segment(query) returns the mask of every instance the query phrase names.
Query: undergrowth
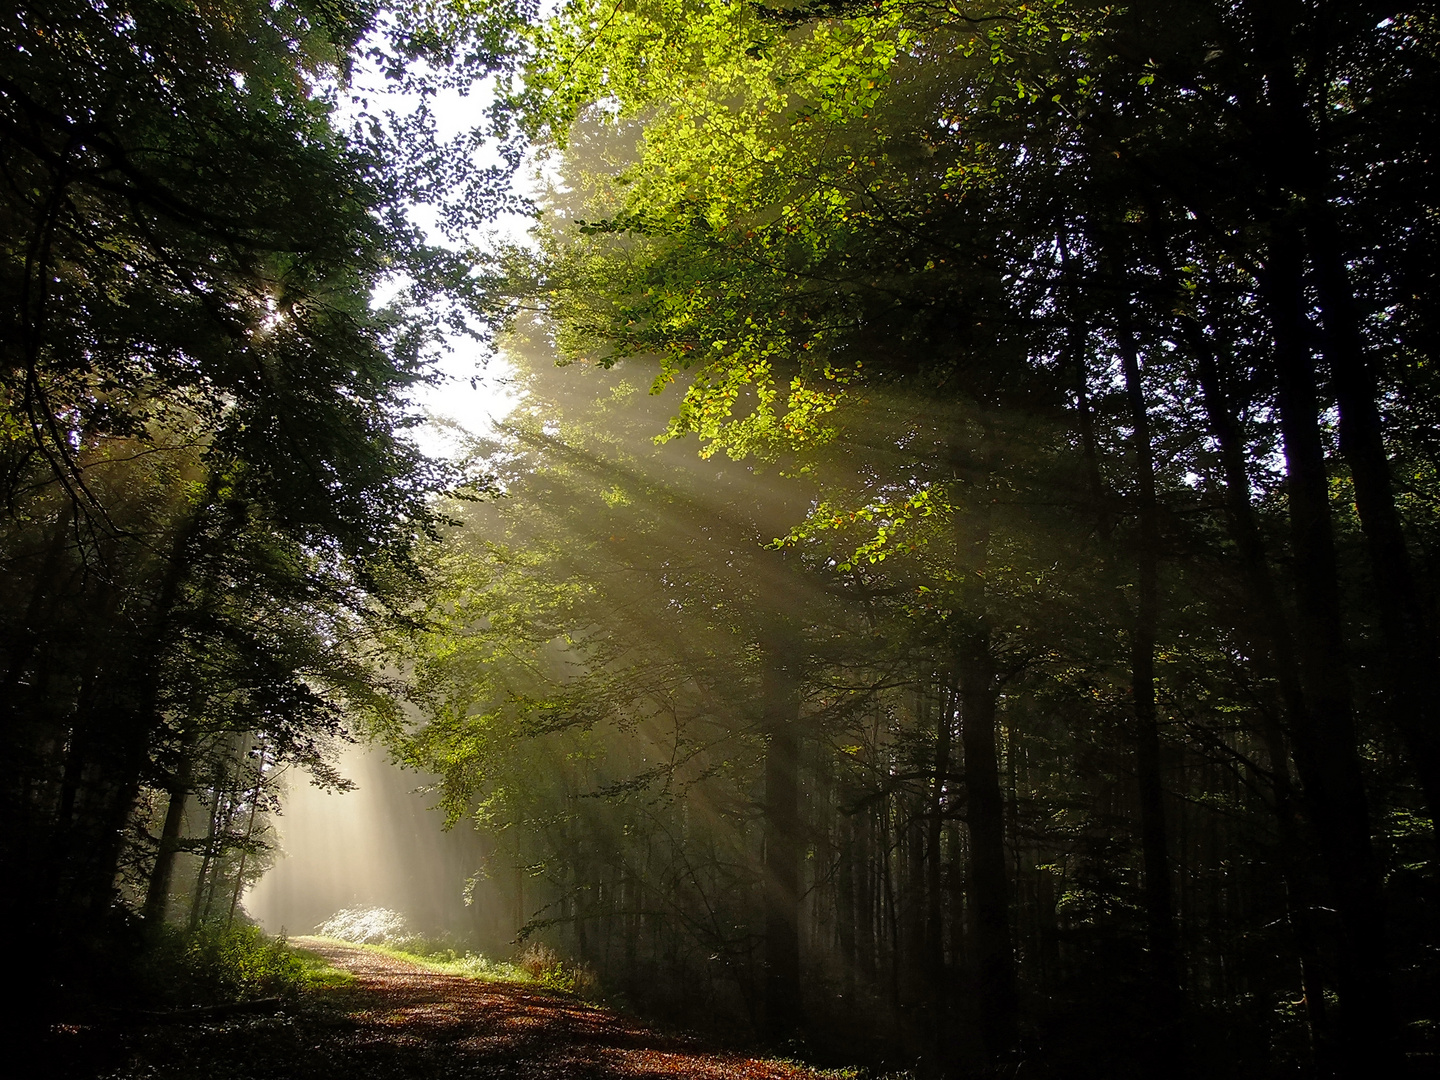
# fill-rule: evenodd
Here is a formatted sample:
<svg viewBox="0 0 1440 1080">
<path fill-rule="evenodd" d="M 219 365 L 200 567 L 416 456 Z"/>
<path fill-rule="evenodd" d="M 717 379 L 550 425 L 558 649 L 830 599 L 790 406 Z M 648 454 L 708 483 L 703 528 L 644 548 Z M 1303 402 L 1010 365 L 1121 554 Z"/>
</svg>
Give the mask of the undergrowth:
<svg viewBox="0 0 1440 1080">
<path fill-rule="evenodd" d="M 598 997 L 598 981 L 590 965 L 565 960 L 547 945 L 532 944 L 514 961 L 496 961 L 445 938 L 428 938 L 411 930 L 400 913 L 384 908 L 357 907 L 340 910 L 315 929 L 322 936 L 367 947 L 391 956 L 417 962 L 432 970 L 477 979 L 523 983 L 588 999 Z"/>
<path fill-rule="evenodd" d="M 531 946 L 516 960 L 495 960 L 478 953 L 457 950 L 452 944 L 412 938 L 399 945 L 351 942 L 385 955 L 417 963 L 430 970 L 479 980 L 521 983 L 590 1000 L 599 997 L 598 981 L 589 965 L 567 962 L 546 946 Z"/>
<path fill-rule="evenodd" d="M 353 976 L 329 966 L 320 956 L 293 948 L 282 938 L 271 938 L 257 927 L 239 923 L 229 926 L 219 925 L 203 926 L 193 931 L 167 925 L 158 933 L 138 959 L 136 975 L 142 995 L 152 1003 L 169 1006 L 222 1004 L 272 997 L 294 998 L 307 991 L 331 988 L 353 982 Z"/>
</svg>

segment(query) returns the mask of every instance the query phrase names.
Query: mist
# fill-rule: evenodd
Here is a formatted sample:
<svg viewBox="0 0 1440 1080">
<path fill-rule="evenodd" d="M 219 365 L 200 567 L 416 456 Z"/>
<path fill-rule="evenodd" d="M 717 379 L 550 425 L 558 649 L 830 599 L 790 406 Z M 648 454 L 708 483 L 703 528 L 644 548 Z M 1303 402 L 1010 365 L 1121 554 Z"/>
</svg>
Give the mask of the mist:
<svg viewBox="0 0 1440 1080">
<path fill-rule="evenodd" d="M 488 878 L 486 840 L 465 822 L 445 831 L 443 813 L 434 807 L 436 797 L 425 790 L 433 778 L 397 767 L 383 750 L 358 743 L 346 747 L 337 762 L 340 773 L 355 783 L 355 789 L 338 793 L 323 790 L 294 773 L 283 796 L 283 813 L 272 821 L 277 849 L 275 864 L 245 893 L 244 909 L 270 933 L 311 934 L 325 920 L 345 907 L 382 907 L 401 913 L 414 932 L 431 937 L 450 937 L 463 944 L 493 952 L 504 952 L 516 931 L 513 909 L 506 909 Z"/>
</svg>

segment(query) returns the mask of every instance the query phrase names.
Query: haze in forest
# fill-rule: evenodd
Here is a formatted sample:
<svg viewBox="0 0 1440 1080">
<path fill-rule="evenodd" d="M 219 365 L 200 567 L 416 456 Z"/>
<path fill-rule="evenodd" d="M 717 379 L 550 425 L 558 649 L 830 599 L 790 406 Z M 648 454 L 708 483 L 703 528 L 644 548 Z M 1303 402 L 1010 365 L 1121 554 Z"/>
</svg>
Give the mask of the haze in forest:
<svg viewBox="0 0 1440 1080">
<path fill-rule="evenodd" d="M 416 932 L 437 938 L 480 939 L 503 946 L 513 935 L 512 916 L 484 880 L 473 880 L 483 867 L 483 849 L 471 830 L 443 831 L 444 818 L 432 810 L 433 798 L 420 789 L 425 778 L 396 768 L 383 751 L 354 745 L 338 757 L 336 766 L 356 787 L 345 793 L 324 792 L 297 776 L 282 797 L 283 813 L 275 820 L 276 863 L 244 895 L 245 910 L 271 933 L 308 934 L 342 909 L 384 908 L 401 913 Z"/>
</svg>

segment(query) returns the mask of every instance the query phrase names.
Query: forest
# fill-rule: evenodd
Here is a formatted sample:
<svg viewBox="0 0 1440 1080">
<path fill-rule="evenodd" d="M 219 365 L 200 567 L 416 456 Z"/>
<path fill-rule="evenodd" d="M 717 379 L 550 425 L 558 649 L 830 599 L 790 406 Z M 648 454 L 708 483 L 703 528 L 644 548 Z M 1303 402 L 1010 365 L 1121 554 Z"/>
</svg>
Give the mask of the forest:
<svg viewBox="0 0 1440 1080">
<path fill-rule="evenodd" d="M 0 866 L 12 967 L 35 986 L 19 1017 L 37 1027 L 126 994 L 165 935 L 245 920 L 244 894 L 277 859 L 288 783 L 346 790 L 336 748 L 365 739 L 425 777 L 450 829 L 471 834 L 467 895 L 497 952 L 542 943 L 635 1014 L 873 1077 L 1422 1077 L 1440 1056 L 1440 709 L 1431 684 L 1440 668 L 1440 19 L 1429 6 L 1324 0 L 562 0 L 46 0 L 0 14 Z M 446 386 L 440 360 L 463 341 L 507 371 L 519 404 L 448 456 L 422 449 L 420 391 Z"/>
</svg>

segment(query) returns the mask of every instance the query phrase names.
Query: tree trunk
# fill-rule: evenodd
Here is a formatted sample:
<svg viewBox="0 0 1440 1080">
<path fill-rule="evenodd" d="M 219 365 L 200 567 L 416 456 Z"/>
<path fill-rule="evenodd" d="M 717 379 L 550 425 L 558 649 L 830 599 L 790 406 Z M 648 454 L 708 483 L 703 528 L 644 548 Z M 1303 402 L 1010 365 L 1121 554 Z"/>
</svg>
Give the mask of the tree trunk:
<svg viewBox="0 0 1440 1080">
<path fill-rule="evenodd" d="M 168 806 L 160 837 L 156 859 L 150 877 L 143 909 L 143 919 L 147 927 L 155 929 L 163 924 L 172 884 L 176 858 L 180 849 L 180 834 L 184 823 L 185 809 L 193 782 L 193 736 L 188 732 L 182 736 L 175 771 L 168 786 Z"/>
<path fill-rule="evenodd" d="M 217 855 L 216 850 L 220 825 L 222 791 L 218 783 L 212 789 L 212 802 L 206 838 L 194 888 L 188 922 L 188 929 L 193 933 L 200 925 L 206 904 L 207 885 L 210 881 L 211 869 Z"/>
<path fill-rule="evenodd" d="M 1293 731 L 1296 760 L 1342 926 L 1339 974 L 1342 1073 L 1356 1077 L 1391 1071 L 1398 1062 L 1396 1034 L 1390 1003 L 1390 975 L 1378 865 L 1372 846 L 1368 804 L 1359 760 L 1341 615 L 1336 554 L 1328 498 L 1328 477 L 1318 423 L 1319 411 L 1313 362 L 1303 342 L 1304 323 L 1298 238 L 1286 220 L 1276 221 L 1267 270 L 1266 299 L 1274 331 L 1279 407 L 1286 462 L 1291 537 L 1298 612 L 1305 631 L 1296 642 L 1306 691 L 1308 722 Z"/>
<path fill-rule="evenodd" d="M 858 879 L 856 865 L 858 854 L 857 831 L 857 814 L 843 812 L 840 821 L 841 835 L 836 874 L 836 929 L 841 962 L 842 994 L 848 1002 L 853 999 L 856 987 L 856 974 L 859 963 L 856 928 L 857 916 L 856 894 Z"/>
<path fill-rule="evenodd" d="M 218 493 L 219 475 L 211 471 L 204 496 L 176 526 L 144 634 L 103 688 L 110 700 L 99 720 L 89 716 L 77 716 L 77 728 L 90 727 L 97 745 L 91 748 L 91 759 L 98 761 L 100 778 L 88 784 L 87 795 L 97 795 L 93 837 L 78 853 L 72 844 L 69 855 L 75 862 L 71 907 L 82 919 L 110 908 L 128 823 L 138 796 L 160 718 L 162 660 L 172 644 L 171 633 L 183 586 L 192 568 L 195 544 Z"/>
<path fill-rule="evenodd" d="M 1437 728 L 1437 706 L 1425 680 L 1437 663 L 1435 640 L 1419 602 L 1409 552 L 1396 502 L 1379 407 L 1379 387 L 1365 348 L 1339 227 L 1330 199 L 1330 165 L 1296 79 L 1293 40 L 1295 5 L 1252 4 L 1259 53 L 1267 79 L 1272 117 L 1268 163 L 1278 187 L 1296 193 L 1294 208 L 1311 258 L 1323 332 L 1321 342 L 1339 412 L 1340 449 L 1350 470 L 1356 508 L 1365 538 L 1374 588 L 1372 592 L 1385 646 L 1383 663 L 1388 691 L 1386 713 L 1404 741 L 1436 829 L 1440 829 L 1440 732 Z M 1319 102 L 1319 117 L 1323 123 L 1325 102 Z"/>
<path fill-rule="evenodd" d="M 856 878 L 856 951 L 857 974 L 867 993 L 873 989 L 876 977 L 876 928 L 877 906 L 876 901 L 877 883 L 874 862 L 878 856 L 874 840 L 876 811 L 868 807 L 856 817 L 854 871 Z"/>
<path fill-rule="evenodd" d="M 936 716 L 936 743 L 927 822 L 928 842 L 924 963 L 928 996 L 935 1011 L 934 1026 L 937 1040 L 944 1040 L 947 1023 L 948 997 L 945 981 L 943 864 L 941 856 L 946 794 L 950 781 L 954 710 L 954 694 L 952 686 L 942 685 Z"/>
<path fill-rule="evenodd" d="M 1250 495 L 1250 481 L 1241 434 L 1220 376 L 1214 350 L 1195 312 L 1178 319 L 1181 336 L 1194 362 L 1209 427 L 1218 444 L 1224 477 L 1227 528 L 1236 547 L 1247 591 L 1260 617 L 1271 656 L 1270 672 L 1279 690 L 1280 702 L 1292 731 L 1310 725 L 1296 652 L 1295 640 L 1276 587 Z M 1312 1048 L 1318 1059 L 1328 1042 L 1328 1028 L 1315 933 L 1307 902 L 1297 896 L 1305 875 L 1298 870 L 1302 850 L 1284 734 L 1278 722 L 1267 715 L 1262 721 L 1262 734 L 1270 760 L 1280 834 L 1279 843 L 1287 913 L 1298 952 Z M 1161 242 L 1157 254 L 1168 280 L 1175 281 L 1169 254 Z"/>
<path fill-rule="evenodd" d="M 763 1029 L 767 1039 L 778 1040 L 792 1036 L 801 1023 L 799 933 L 801 857 L 799 818 L 799 710 L 798 649 L 791 635 L 774 629 L 762 643 L 762 729 L 766 737 L 764 827 L 764 990 Z"/>
<path fill-rule="evenodd" d="M 1131 444 L 1137 496 L 1138 533 L 1136 540 L 1137 599 L 1132 615 L 1130 649 L 1138 795 L 1144 877 L 1147 936 L 1151 957 L 1151 974 L 1155 984 L 1156 1044 L 1160 1053 L 1177 1050 L 1174 1039 L 1166 1038 L 1164 1025 L 1174 1025 L 1179 1013 L 1179 962 L 1166 831 L 1155 677 L 1155 651 L 1159 610 L 1159 514 L 1150 423 L 1131 316 L 1129 288 L 1121 275 L 1117 331 L 1132 431 Z"/>
<path fill-rule="evenodd" d="M 1366 357 L 1353 295 L 1332 212 L 1319 195 L 1308 208 L 1306 232 L 1313 261 L 1324 334 L 1322 339 L 1339 410 L 1340 449 L 1350 469 L 1357 511 L 1365 538 L 1374 588 L 1372 592 L 1383 637 L 1385 676 L 1390 690 L 1386 713 L 1405 743 L 1435 829 L 1440 829 L 1440 734 L 1435 697 L 1427 683 L 1440 664 L 1431 627 L 1421 606 L 1397 504 L 1378 406 L 1379 392 L 1373 370 Z"/>
<path fill-rule="evenodd" d="M 245 869 L 253 838 L 258 806 L 264 783 L 262 759 L 257 757 L 254 787 L 250 791 L 250 805 L 240 858 L 236 873 L 236 879 L 227 916 L 227 928 L 231 926 L 243 891 Z M 257 745 L 255 749 L 258 753 L 261 748 Z"/>
<path fill-rule="evenodd" d="M 984 582 L 990 539 L 991 485 L 995 464 L 995 436 L 987 420 L 981 446 L 972 454 L 956 454 L 956 471 L 971 509 L 962 522 L 957 553 L 961 575 L 959 624 L 954 640 L 955 668 L 959 687 L 969 833 L 969 880 L 973 909 L 981 1038 L 989 1055 L 1002 1055 L 1013 1049 L 1017 1035 L 1017 999 L 1010 927 L 1010 893 L 1005 853 L 1005 827 L 996 733 L 998 691 Z"/>
</svg>

